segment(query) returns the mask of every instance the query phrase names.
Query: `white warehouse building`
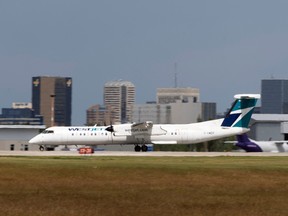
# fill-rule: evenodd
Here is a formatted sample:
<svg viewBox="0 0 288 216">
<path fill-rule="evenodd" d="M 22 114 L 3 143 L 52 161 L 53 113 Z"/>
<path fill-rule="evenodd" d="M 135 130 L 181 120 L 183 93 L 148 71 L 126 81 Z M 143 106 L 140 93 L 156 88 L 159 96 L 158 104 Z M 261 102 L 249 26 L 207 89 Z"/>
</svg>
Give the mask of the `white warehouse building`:
<svg viewBox="0 0 288 216">
<path fill-rule="evenodd" d="M 43 130 L 47 127 L 44 125 L 39 125 L 35 126 L 31 125 L 0 125 L 0 150 L 13 151 L 26 151 L 37 150 L 40 148 L 37 146 L 31 145 L 29 144 L 29 140 L 36 135 L 39 134 L 40 130 Z"/>
<path fill-rule="evenodd" d="M 248 133 L 251 138 L 260 141 L 265 141 L 272 140 L 277 141 L 284 140 L 288 140 L 288 114 L 253 114 L 252 117 L 250 125 L 251 130 Z"/>
</svg>

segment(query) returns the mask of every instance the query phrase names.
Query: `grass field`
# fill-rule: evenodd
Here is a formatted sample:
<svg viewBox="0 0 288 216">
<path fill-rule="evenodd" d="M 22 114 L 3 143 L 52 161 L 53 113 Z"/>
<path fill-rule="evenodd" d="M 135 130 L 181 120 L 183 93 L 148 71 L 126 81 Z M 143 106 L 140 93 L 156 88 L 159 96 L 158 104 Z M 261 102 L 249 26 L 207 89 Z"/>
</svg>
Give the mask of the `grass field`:
<svg viewBox="0 0 288 216">
<path fill-rule="evenodd" d="M 266 216 L 288 215 L 288 157 L 282 157 L 53 157 L 0 157 L 0 204 L 1 214 L 6 216 L 15 215 L 64 215 L 103 215 L 108 216 L 151 215 L 200 215 L 231 215 L 236 216 L 241 215 Z"/>
</svg>

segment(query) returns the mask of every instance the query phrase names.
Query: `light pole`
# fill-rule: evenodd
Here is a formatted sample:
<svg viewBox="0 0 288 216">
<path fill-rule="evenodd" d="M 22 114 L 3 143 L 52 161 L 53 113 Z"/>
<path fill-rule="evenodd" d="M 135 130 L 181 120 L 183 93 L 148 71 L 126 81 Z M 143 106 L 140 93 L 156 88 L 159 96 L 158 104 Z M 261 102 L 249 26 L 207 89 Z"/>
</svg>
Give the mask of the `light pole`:
<svg viewBox="0 0 288 216">
<path fill-rule="evenodd" d="M 55 119 L 54 121 L 55 107 L 55 94 L 51 94 L 50 96 L 51 100 L 51 127 L 54 126 L 54 123 Z"/>
</svg>

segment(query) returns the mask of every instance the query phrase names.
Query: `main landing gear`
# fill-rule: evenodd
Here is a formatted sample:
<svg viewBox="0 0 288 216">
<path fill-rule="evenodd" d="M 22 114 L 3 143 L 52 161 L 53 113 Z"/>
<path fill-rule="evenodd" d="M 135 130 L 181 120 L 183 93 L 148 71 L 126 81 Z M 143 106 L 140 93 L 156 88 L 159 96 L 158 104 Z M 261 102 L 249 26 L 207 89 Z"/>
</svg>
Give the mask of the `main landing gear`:
<svg viewBox="0 0 288 216">
<path fill-rule="evenodd" d="M 141 146 L 137 145 L 136 144 L 134 148 L 135 152 L 140 152 L 142 149 L 142 152 L 147 152 L 148 148 L 145 144 Z"/>
<path fill-rule="evenodd" d="M 40 145 L 39 146 L 39 150 L 42 151 L 54 151 L 55 149 L 55 147 L 54 146 Z"/>
</svg>

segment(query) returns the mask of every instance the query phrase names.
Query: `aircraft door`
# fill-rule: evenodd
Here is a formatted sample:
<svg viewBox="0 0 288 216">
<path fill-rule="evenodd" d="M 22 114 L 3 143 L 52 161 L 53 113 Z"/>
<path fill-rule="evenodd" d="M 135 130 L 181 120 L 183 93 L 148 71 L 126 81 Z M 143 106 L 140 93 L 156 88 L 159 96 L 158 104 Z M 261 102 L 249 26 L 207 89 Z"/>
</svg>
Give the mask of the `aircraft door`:
<svg viewBox="0 0 288 216">
<path fill-rule="evenodd" d="M 188 131 L 186 130 L 178 130 L 178 134 L 180 134 L 181 138 L 182 139 L 180 139 L 182 144 L 185 144 L 187 142 L 188 138 Z"/>
<path fill-rule="evenodd" d="M 64 134 L 61 134 L 60 138 L 60 142 L 61 144 L 66 143 L 64 144 L 69 144 L 68 141 L 68 137 L 67 133 L 62 133 Z"/>
<path fill-rule="evenodd" d="M 113 136 L 115 136 L 115 132 L 108 132 L 108 143 L 112 143 L 113 145 Z"/>
<path fill-rule="evenodd" d="M 67 133 L 57 134 L 57 131 L 56 134 L 54 136 L 54 141 L 56 145 L 59 143 L 62 145 L 64 145 L 68 144 L 68 140 Z M 47 135 L 49 135 L 48 133 Z"/>
</svg>

